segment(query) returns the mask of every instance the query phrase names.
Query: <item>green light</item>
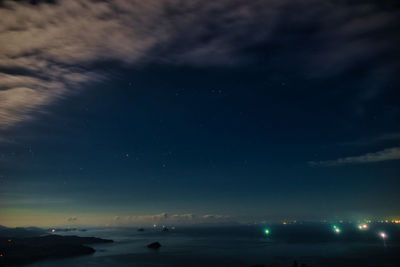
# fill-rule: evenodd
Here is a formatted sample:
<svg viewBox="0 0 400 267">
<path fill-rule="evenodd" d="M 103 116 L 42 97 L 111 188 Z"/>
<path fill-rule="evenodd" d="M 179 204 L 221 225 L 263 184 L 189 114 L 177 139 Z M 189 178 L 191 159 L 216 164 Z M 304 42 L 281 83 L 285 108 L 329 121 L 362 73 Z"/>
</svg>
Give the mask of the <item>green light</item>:
<svg viewBox="0 0 400 267">
<path fill-rule="evenodd" d="M 338 226 L 334 225 L 333 226 L 333 231 L 337 234 L 338 234 L 342 231 L 341 230 Z"/>
<path fill-rule="evenodd" d="M 269 229 L 265 229 L 264 231 L 266 235 L 269 235 L 270 231 Z"/>
</svg>

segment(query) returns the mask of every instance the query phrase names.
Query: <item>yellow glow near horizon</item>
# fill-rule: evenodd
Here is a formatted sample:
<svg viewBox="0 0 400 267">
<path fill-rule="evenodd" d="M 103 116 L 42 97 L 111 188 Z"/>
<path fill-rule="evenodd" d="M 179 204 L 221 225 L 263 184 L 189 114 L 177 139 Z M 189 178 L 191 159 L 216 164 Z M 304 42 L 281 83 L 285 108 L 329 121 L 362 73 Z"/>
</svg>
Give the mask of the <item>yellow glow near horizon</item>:
<svg viewBox="0 0 400 267">
<path fill-rule="evenodd" d="M 51 228 L 53 227 L 74 226 L 103 226 L 107 223 L 112 223 L 112 216 L 100 215 L 94 214 L 90 215 L 86 214 L 74 214 L 79 220 L 72 222 L 67 220 L 70 216 L 69 214 L 45 212 L 41 211 L 33 212 L 22 210 L 11 210 L 13 211 L 8 210 L 8 211 L 0 213 L 0 225 L 13 228 L 16 227 L 27 227 L 31 226 Z"/>
</svg>

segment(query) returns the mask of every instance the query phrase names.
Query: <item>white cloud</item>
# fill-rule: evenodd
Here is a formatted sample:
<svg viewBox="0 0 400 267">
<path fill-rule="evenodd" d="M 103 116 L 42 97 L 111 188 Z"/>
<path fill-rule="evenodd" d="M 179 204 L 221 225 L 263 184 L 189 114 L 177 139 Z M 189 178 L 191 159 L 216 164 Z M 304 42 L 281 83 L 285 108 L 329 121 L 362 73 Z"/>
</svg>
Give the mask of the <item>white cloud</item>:
<svg viewBox="0 0 400 267">
<path fill-rule="evenodd" d="M 4 7 L 0 9 L 0 52 L 0 128 L 6 128 L 24 120 L 32 118 L 36 111 L 40 111 L 45 106 L 61 98 L 78 91 L 84 83 L 103 79 L 101 72 L 89 71 L 89 65 L 99 60 L 116 60 L 128 62 L 134 62 L 138 60 L 158 41 L 162 38 L 162 33 L 158 33 L 156 29 L 149 35 L 150 28 L 157 24 L 160 8 L 156 1 L 150 4 L 141 4 L 141 1 L 116 1 L 111 3 L 82 0 L 83 1 L 61 1 L 56 4 L 45 4 L 33 5 L 8 1 L 3 2 Z"/>
<path fill-rule="evenodd" d="M 228 0 L 217 1 L 185 0 L 119 0 L 107 1 L 73 0 L 33 5 L 23 1 L 9 1 L 5 0 L 0 7 L 0 129 L 4 129 L 26 120 L 34 118 L 38 112 L 42 112 L 46 106 L 81 90 L 82 85 L 89 82 L 100 81 L 107 78 L 96 66 L 97 62 L 110 61 L 126 64 L 136 64 L 146 62 L 199 65 L 220 64 L 234 64 L 248 59 L 239 51 L 253 45 L 266 45 L 279 46 L 279 40 L 298 39 L 298 33 L 280 32 L 280 21 L 306 28 L 308 24 L 319 25 L 321 32 L 316 33 L 313 39 L 322 43 L 318 51 L 304 51 L 304 62 L 309 62 L 312 69 L 328 72 L 343 70 L 348 63 L 369 55 L 375 56 L 377 51 L 386 50 L 395 44 L 389 40 L 379 42 L 372 38 L 359 37 L 359 33 L 367 33 L 371 30 L 378 30 L 390 25 L 397 14 L 385 12 L 376 12 L 369 4 L 349 6 L 343 5 L 332 6 L 334 2 L 279 0 L 262 1 Z M 284 51 L 277 55 L 271 53 L 271 57 L 286 57 Z M 298 11 L 287 14 L 287 6 Z M 329 70 L 325 71 L 321 66 L 329 66 Z"/>
<path fill-rule="evenodd" d="M 363 155 L 341 158 L 335 160 L 319 161 L 311 161 L 308 163 L 312 166 L 337 166 L 351 164 L 362 164 L 379 162 L 393 160 L 400 160 L 400 147 L 392 147 L 394 148 L 389 148 L 376 152 L 368 153 Z"/>
</svg>

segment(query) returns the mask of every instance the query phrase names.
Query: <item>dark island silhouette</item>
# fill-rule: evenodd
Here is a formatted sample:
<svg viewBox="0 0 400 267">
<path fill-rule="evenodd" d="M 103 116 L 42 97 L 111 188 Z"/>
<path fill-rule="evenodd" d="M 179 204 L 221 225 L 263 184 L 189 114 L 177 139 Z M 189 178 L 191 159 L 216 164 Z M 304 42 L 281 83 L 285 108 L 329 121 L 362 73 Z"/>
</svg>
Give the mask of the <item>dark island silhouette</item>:
<svg viewBox="0 0 400 267">
<path fill-rule="evenodd" d="M 37 229 L 33 232 L 25 228 L 10 228 L 0 227 L 0 266 L 4 266 L 20 264 L 28 264 L 39 260 L 60 258 L 83 255 L 94 253 L 96 251 L 87 244 L 103 243 L 111 243 L 113 240 L 104 239 L 93 237 L 64 236 L 52 234 L 50 235 L 45 232 Z"/>
<path fill-rule="evenodd" d="M 154 242 L 146 246 L 149 248 L 153 249 L 157 249 L 155 250 L 159 249 L 161 246 L 161 244 L 159 242 Z"/>
</svg>

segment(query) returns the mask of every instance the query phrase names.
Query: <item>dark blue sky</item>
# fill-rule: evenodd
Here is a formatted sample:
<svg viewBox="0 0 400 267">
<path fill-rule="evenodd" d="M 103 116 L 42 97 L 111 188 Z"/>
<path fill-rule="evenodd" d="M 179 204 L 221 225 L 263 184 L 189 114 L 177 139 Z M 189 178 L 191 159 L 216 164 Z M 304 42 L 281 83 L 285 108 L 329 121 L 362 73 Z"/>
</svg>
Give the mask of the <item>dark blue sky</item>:
<svg viewBox="0 0 400 267">
<path fill-rule="evenodd" d="M 6 2 L 0 13 L 6 14 L 8 4 L 17 17 L 25 7 L 33 16 L 19 22 L 22 32 L 14 31 L 10 16 L 1 33 L 13 48 L 0 50 L 6 61 L 1 65 L 0 118 L 0 225 L 101 224 L 124 225 L 155 222 L 161 217 L 171 223 L 209 222 L 295 219 L 316 220 L 323 219 L 398 216 L 400 141 L 400 99 L 398 90 L 399 40 L 394 30 L 399 26 L 397 5 L 385 0 L 382 4 L 336 1 L 323 4 L 310 0 L 311 9 L 298 2 L 259 1 L 254 5 L 239 1 L 223 1 L 216 6 L 205 4 L 198 11 L 190 6 L 180 7 L 173 1 L 162 5 L 157 2 L 142 5 L 121 1 L 116 3 L 81 1 L 99 13 L 71 15 L 68 10 L 80 11 L 83 6 L 65 5 L 60 2 L 31 4 Z M 120 16 L 119 5 L 129 5 L 127 18 Z M 32 46 L 17 45 L 11 37 L 31 42 Z M 173 29 L 157 31 L 161 22 L 168 22 Z M 53 22 L 53 12 L 64 17 L 64 23 Z M 42 18 L 34 13 L 44 9 L 48 11 L 48 18 Z M 36 32 L 40 23 L 44 24 L 40 37 L 30 34 Z M 127 25 L 113 28 L 120 19 Z M 113 36 L 118 29 L 126 36 Z M 94 30 L 81 33 L 81 27 Z M 147 15 L 145 21 L 136 17 Z"/>
</svg>

